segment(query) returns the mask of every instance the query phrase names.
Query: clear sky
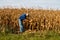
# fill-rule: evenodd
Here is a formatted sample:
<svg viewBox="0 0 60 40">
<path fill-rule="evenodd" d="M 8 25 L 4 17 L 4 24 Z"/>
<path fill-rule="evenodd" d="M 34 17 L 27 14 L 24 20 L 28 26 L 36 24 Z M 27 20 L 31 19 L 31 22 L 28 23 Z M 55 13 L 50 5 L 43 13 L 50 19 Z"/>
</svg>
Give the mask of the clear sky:
<svg viewBox="0 0 60 40">
<path fill-rule="evenodd" d="M 60 9 L 60 0 L 0 0 L 0 7 L 5 7 L 3 6 L 7 7 L 5 6 L 11 6 L 21 8 L 19 7 L 24 7 L 33 8 L 31 7 L 35 8 L 39 8 L 40 7 L 45 8 L 49 8 L 58 9 L 56 8 Z"/>
</svg>

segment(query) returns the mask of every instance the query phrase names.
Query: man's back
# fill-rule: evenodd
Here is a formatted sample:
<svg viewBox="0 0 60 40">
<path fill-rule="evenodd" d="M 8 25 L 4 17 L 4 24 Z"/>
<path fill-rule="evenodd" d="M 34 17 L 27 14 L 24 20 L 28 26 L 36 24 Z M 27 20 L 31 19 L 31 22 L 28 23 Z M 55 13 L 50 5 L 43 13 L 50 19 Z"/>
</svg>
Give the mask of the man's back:
<svg viewBox="0 0 60 40">
<path fill-rule="evenodd" d="M 22 14 L 19 18 L 21 20 L 27 19 L 26 18 L 26 14 Z"/>
</svg>

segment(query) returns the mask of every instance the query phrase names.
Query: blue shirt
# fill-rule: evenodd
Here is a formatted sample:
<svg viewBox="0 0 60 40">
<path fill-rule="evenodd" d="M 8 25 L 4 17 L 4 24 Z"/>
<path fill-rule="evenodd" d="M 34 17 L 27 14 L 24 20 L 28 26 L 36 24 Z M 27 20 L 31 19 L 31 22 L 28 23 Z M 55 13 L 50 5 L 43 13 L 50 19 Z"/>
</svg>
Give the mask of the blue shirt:
<svg viewBox="0 0 60 40">
<path fill-rule="evenodd" d="M 26 14 L 22 14 L 19 18 L 21 20 L 27 19 L 26 18 Z"/>
</svg>

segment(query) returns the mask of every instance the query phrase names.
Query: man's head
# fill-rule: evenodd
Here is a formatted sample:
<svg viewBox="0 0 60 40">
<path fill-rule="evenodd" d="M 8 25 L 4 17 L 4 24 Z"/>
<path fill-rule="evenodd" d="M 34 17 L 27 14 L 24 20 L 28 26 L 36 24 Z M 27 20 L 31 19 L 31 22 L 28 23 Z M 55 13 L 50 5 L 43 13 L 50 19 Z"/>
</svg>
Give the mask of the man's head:
<svg viewBox="0 0 60 40">
<path fill-rule="evenodd" d="M 28 17 L 29 15 L 27 12 L 26 16 Z"/>
<path fill-rule="evenodd" d="M 26 13 L 26 19 L 29 19 L 29 15 L 30 14 Z"/>
</svg>

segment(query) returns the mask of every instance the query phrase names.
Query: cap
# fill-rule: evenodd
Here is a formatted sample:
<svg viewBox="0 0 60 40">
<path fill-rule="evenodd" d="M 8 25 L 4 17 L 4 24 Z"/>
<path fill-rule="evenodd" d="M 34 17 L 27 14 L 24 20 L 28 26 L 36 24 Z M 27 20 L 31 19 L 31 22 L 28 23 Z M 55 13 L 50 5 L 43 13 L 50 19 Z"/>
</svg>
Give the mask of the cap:
<svg viewBox="0 0 60 40">
<path fill-rule="evenodd" d="M 28 13 L 25 15 L 28 16 Z"/>
</svg>

